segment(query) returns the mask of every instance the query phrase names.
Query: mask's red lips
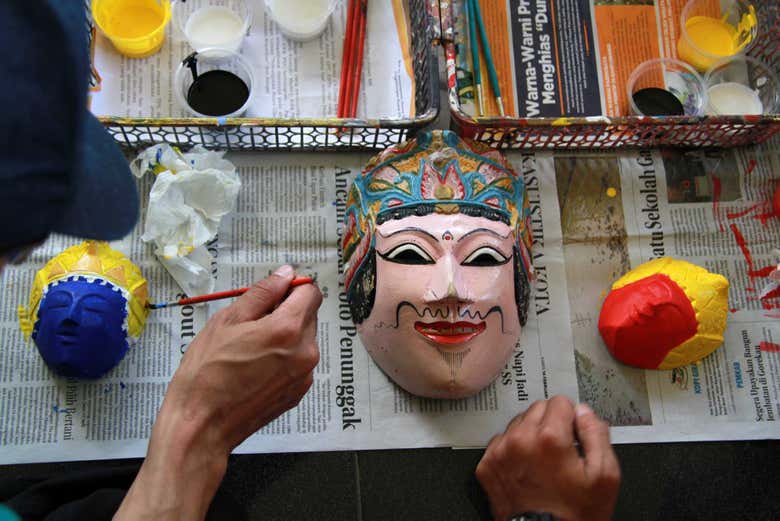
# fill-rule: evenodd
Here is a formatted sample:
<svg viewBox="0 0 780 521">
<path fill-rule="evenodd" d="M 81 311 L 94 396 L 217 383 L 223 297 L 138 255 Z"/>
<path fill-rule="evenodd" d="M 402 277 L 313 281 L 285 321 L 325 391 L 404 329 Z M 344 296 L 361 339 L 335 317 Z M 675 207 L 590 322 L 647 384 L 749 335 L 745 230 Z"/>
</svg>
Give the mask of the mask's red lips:
<svg viewBox="0 0 780 521">
<path fill-rule="evenodd" d="M 428 339 L 436 343 L 450 345 L 459 344 L 467 342 L 483 332 L 486 328 L 485 322 L 474 323 L 462 321 L 456 322 L 439 321 L 431 323 L 417 321 L 414 325 L 415 330 Z"/>
</svg>

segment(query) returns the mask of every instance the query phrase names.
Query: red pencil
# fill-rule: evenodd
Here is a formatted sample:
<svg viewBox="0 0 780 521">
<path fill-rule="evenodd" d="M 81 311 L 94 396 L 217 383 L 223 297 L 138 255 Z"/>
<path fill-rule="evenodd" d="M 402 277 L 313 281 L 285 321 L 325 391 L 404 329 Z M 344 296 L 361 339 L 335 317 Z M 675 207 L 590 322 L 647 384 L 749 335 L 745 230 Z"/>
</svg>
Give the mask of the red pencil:
<svg viewBox="0 0 780 521">
<path fill-rule="evenodd" d="M 353 25 L 353 19 L 357 10 L 357 4 L 356 0 L 349 0 L 348 5 L 343 49 L 342 54 L 342 64 L 339 88 L 339 95 L 337 111 L 337 117 L 342 118 L 344 116 L 347 96 L 349 72 L 352 60 L 351 32 Z"/>
<path fill-rule="evenodd" d="M 359 26 L 357 40 L 357 56 L 355 62 L 355 70 L 352 79 L 351 97 L 350 102 L 349 117 L 353 118 L 356 117 L 357 105 L 360 89 L 364 51 L 364 46 L 367 18 L 367 0 L 359 0 L 360 3 L 359 8 L 360 13 Z"/>
<path fill-rule="evenodd" d="M 175 301 L 160 303 L 147 303 L 147 308 L 152 309 L 162 309 L 167 307 L 187 305 L 240 296 L 251 288 L 245 287 L 237 289 L 230 290 L 192 297 L 180 299 Z M 290 284 L 290 288 L 292 288 L 306 284 L 313 283 L 314 279 L 311 277 L 295 277 Z"/>
</svg>

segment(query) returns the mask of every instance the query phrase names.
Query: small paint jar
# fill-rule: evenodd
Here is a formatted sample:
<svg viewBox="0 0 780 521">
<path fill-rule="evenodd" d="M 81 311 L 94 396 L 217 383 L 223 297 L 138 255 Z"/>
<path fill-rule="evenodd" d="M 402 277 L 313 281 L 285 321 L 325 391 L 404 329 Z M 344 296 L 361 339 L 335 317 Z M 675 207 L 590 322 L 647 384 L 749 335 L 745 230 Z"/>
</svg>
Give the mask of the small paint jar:
<svg viewBox="0 0 780 521">
<path fill-rule="evenodd" d="M 118 52 L 128 57 L 135 58 L 147 57 L 157 52 L 163 45 L 165 38 L 165 30 L 171 16 L 171 9 L 170 0 L 92 0 L 91 5 L 92 16 L 96 24 L 112 43 Z"/>
<path fill-rule="evenodd" d="M 627 83 L 627 92 L 631 114 L 643 116 L 663 116 L 672 115 L 699 116 L 703 114 L 707 96 L 702 77 L 689 65 L 679 60 L 668 58 L 660 58 L 645 61 L 635 68 L 629 76 Z"/>
<path fill-rule="evenodd" d="M 172 13 L 174 24 L 195 51 L 201 51 L 208 48 L 222 49 L 237 53 L 244 39 L 251 29 L 253 13 L 247 0 L 175 0 L 172 4 Z"/>
<path fill-rule="evenodd" d="M 255 82 L 251 66 L 241 55 L 221 49 L 205 49 L 199 52 L 194 52 L 185 58 L 178 66 L 174 78 L 175 92 L 178 103 L 195 117 L 218 117 L 223 118 L 239 117 L 245 113 L 252 99 Z"/>
<path fill-rule="evenodd" d="M 293 40 L 302 42 L 312 40 L 320 36 L 327 26 L 331 16 L 338 3 L 338 0 L 265 0 L 266 11 L 286 37 Z"/>
<path fill-rule="evenodd" d="M 677 45 L 678 58 L 688 63 L 703 73 L 717 61 L 725 57 L 731 57 L 743 54 L 755 43 L 759 28 L 758 19 L 753 5 L 744 0 L 724 0 L 720 2 L 709 0 L 689 0 L 682 10 L 680 17 L 680 34 Z"/>
<path fill-rule="evenodd" d="M 752 57 L 742 56 L 716 61 L 706 74 L 704 80 L 708 93 L 708 101 L 705 112 L 709 115 L 736 115 L 777 114 L 780 110 L 780 81 L 775 73 L 766 64 Z"/>
</svg>

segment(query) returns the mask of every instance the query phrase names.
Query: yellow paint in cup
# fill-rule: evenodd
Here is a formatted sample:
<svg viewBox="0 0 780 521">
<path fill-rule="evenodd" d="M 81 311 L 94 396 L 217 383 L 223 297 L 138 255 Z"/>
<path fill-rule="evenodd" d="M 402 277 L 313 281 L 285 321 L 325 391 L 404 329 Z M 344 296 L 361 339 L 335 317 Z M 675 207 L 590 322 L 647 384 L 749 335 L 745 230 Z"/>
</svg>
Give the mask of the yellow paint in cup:
<svg viewBox="0 0 780 521">
<path fill-rule="evenodd" d="M 92 0 L 92 13 L 94 21 L 101 30 L 111 41 L 117 51 L 128 57 L 135 58 L 141 58 L 154 54 L 162 47 L 165 37 L 165 29 L 171 17 L 171 9 L 170 0 Z"/>
<path fill-rule="evenodd" d="M 735 1 L 717 18 L 718 3 L 714 0 L 690 0 L 681 13 L 681 34 L 677 45 L 678 57 L 700 71 L 705 71 L 721 58 L 742 54 L 755 38 L 757 26 L 755 7 L 741 0 Z"/>
</svg>

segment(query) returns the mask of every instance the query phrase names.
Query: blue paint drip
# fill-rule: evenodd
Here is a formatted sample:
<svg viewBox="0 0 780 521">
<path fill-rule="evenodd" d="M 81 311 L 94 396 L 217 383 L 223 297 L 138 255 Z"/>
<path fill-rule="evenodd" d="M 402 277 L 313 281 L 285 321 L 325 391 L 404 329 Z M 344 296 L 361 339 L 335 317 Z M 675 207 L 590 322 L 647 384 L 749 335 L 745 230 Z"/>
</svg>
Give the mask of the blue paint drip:
<svg viewBox="0 0 780 521">
<path fill-rule="evenodd" d="M 41 302 L 32 336 L 43 359 L 54 372 L 65 377 L 92 379 L 100 378 L 119 363 L 128 351 L 127 333 L 124 329 L 126 299 L 109 284 L 103 285 L 100 280 L 91 282 L 82 276 L 75 280 L 68 280 L 50 288 Z"/>
</svg>

